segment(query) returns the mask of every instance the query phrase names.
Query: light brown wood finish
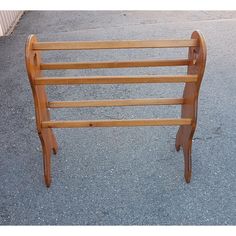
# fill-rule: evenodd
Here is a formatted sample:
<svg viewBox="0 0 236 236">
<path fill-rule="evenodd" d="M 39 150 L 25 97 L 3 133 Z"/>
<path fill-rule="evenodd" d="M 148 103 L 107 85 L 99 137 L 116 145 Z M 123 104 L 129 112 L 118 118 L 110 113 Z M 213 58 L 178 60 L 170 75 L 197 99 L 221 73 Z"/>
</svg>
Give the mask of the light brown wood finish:
<svg viewBox="0 0 236 236">
<path fill-rule="evenodd" d="M 147 40 L 143 41 L 143 40 L 120 41 L 85 41 L 87 42 L 82 41 L 74 42 L 76 41 L 66 42 L 37 42 L 33 43 L 33 50 L 41 50 L 39 51 L 46 50 L 82 50 L 105 49 L 120 49 L 143 48 L 174 48 L 189 47 L 198 46 L 198 41 L 194 39 L 190 39 L 192 40 Z"/>
<path fill-rule="evenodd" d="M 180 105 L 184 103 L 184 99 L 180 98 L 165 98 L 161 99 L 129 99 L 109 100 L 97 100 L 67 101 L 54 101 L 48 102 L 48 108 L 64 108 L 93 107 L 100 107 L 121 106 L 135 106 L 156 105 Z"/>
<path fill-rule="evenodd" d="M 137 120 L 133 119 L 135 120 L 91 120 L 71 121 L 46 121 L 42 122 L 42 128 L 76 128 L 97 127 L 117 127 L 136 126 L 166 126 L 187 125 L 191 125 L 192 121 L 191 119 L 143 119 Z"/>
<path fill-rule="evenodd" d="M 101 76 L 79 77 L 39 77 L 35 78 L 34 83 L 36 85 L 65 85 L 86 84 L 122 84 L 143 83 L 186 83 L 197 82 L 198 75 L 164 75 L 160 76 Z"/>
<path fill-rule="evenodd" d="M 140 67 L 147 67 L 168 66 L 186 66 L 191 64 L 192 62 L 187 59 L 180 59 L 172 60 L 168 59 L 170 60 L 159 60 L 139 61 L 114 61 L 94 62 L 81 62 L 61 63 L 49 63 L 41 64 L 40 67 L 41 70 L 50 70 L 69 69 L 87 69 L 108 68 L 119 68 Z"/>
<path fill-rule="evenodd" d="M 43 158 L 44 176 L 46 186 L 49 187 L 51 183 L 51 172 L 50 168 L 51 164 L 51 152 L 56 154 L 58 150 L 57 142 L 52 129 L 48 128 L 42 128 L 42 121 L 50 121 L 50 116 L 49 111 L 47 107 L 48 102 L 47 97 L 45 86 L 38 86 L 34 85 L 34 81 L 36 77 L 41 76 L 40 66 L 41 60 L 40 53 L 32 51 L 32 44 L 38 41 L 34 35 L 30 35 L 26 43 L 25 50 L 25 59 L 28 76 L 31 86 L 34 100 L 35 110 L 36 124 L 39 137 L 41 142 L 43 154 Z"/>
<path fill-rule="evenodd" d="M 203 36 L 198 30 L 192 33 L 191 38 L 199 41 L 199 47 L 193 47 L 189 48 L 189 60 L 195 60 L 196 62 L 188 67 L 187 74 L 191 75 L 192 74 L 198 74 L 198 79 L 196 83 L 190 83 L 186 84 L 184 89 L 183 96 L 185 102 L 182 107 L 181 114 L 181 118 L 191 118 L 193 122 L 191 126 L 180 126 L 176 136 L 176 150 L 179 151 L 181 146 L 182 146 L 184 154 L 185 166 L 185 179 L 188 184 L 191 178 L 192 172 L 192 163 L 191 159 L 192 145 L 192 139 L 196 128 L 197 120 L 198 101 L 199 91 L 204 72 L 205 68 L 207 51 L 205 41 Z"/>
<path fill-rule="evenodd" d="M 28 38 L 25 51 L 26 55 L 26 64 L 28 75 L 32 90 L 35 105 L 36 123 L 43 150 L 44 175 L 46 186 L 49 187 L 51 183 L 50 164 L 51 152 L 57 153 L 57 143 L 52 128 L 75 128 L 98 127 L 114 127 L 137 126 L 161 126 L 165 125 L 169 126 L 176 125 L 180 126 L 176 136 L 176 147 L 177 151 L 183 146 L 185 169 L 185 180 L 189 184 L 191 176 L 191 155 L 192 139 L 196 128 L 197 118 L 197 108 L 199 91 L 206 63 L 206 46 L 203 36 L 198 31 L 194 31 L 190 40 L 166 40 L 136 41 L 119 41 L 75 42 L 37 42 L 36 36 L 32 35 Z M 62 85 L 85 84 L 112 84 L 114 83 L 120 84 L 139 83 L 185 83 L 184 93 L 182 98 L 166 98 L 158 99 L 154 98 L 142 99 L 95 100 L 67 101 L 48 101 L 46 93 L 45 85 Z M 154 48 L 173 48 L 182 47 L 189 47 L 189 52 L 188 59 L 153 60 L 141 61 L 121 61 L 89 62 L 49 63 L 41 63 L 40 50 L 84 50 L 107 49 L 123 49 Z M 50 120 L 49 108 L 69 108 L 111 106 L 145 106 L 148 105 L 181 105 L 181 118 L 171 119 L 146 119 L 124 120 L 112 120 L 56 121 Z M 123 76 L 101 76 L 79 77 L 43 77 L 42 70 L 68 69 L 124 68 L 135 67 L 148 67 L 151 66 L 188 66 L 187 75 L 163 75 Z"/>
</svg>

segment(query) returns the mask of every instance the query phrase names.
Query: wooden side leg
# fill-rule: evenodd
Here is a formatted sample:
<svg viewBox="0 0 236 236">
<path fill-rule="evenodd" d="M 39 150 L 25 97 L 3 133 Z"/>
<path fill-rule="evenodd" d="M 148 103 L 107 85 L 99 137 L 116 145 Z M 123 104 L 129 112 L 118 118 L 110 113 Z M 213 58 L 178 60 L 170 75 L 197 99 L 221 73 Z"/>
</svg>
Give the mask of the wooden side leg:
<svg viewBox="0 0 236 236">
<path fill-rule="evenodd" d="M 35 85 L 35 79 L 42 76 L 42 71 L 40 70 L 41 60 L 40 52 L 33 50 L 33 43 L 37 43 L 37 39 L 35 35 L 31 35 L 28 39 L 26 44 L 25 51 L 25 58 L 28 75 L 32 90 L 34 101 L 35 109 L 36 123 L 37 129 L 42 146 L 43 156 L 44 177 L 46 186 L 50 188 L 51 180 L 51 172 L 50 168 L 51 156 L 52 151 L 55 155 L 58 151 L 58 147 L 56 139 L 52 129 L 48 128 L 42 128 L 42 121 L 50 121 L 50 115 L 48 107 L 47 108 L 48 100 L 46 91 L 46 87 L 43 85 Z"/>
<path fill-rule="evenodd" d="M 192 144 L 192 139 L 196 128 L 197 120 L 198 101 L 199 91 L 201 83 L 205 68 L 206 60 L 206 46 L 204 38 L 199 31 L 194 31 L 192 34 L 191 39 L 195 39 L 199 41 L 199 46 L 194 47 L 190 47 L 188 55 L 189 61 L 193 61 L 189 65 L 187 71 L 187 75 L 198 74 L 198 81 L 194 83 L 186 83 L 183 94 L 184 104 L 182 104 L 181 114 L 181 118 L 192 118 L 192 124 L 188 126 L 180 126 L 176 136 L 176 141 L 175 146 L 177 151 L 179 151 L 182 145 L 184 156 L 184 166 L 185 172 L 184 174 L 186 182 L 189 183 L 191 178 L 192 168 L 191 158 Z"/>
<path fill-rule="evenodd" d="M 51 157 L 50 151 L 48 149 L 44 149 L 43 153 L 43 157 L 44 171 L 44 178 L 46 186 L 47 187 L 49 188 L 51 184 Z"/>
<path fill-rule="evenodd" d="M 42 129 L 40 133 L 39 134 L 40 139 L 42 147 L 43 155 L 43 161 L 44 177 L 45 183 L 47 187 L 50 187 L 51 183 L 51 149 L 52 151 L 51 144 L 50 140 L 51 142 L 50 130 L 48 129 Z"/>
<path fill-rule="evenodd" d="M 192 165 L 191 154 L 191 150 L 192 142 L 190 142 L 190 139 L 188 143 L 183 145 L 184 161 L 184 175 L 186 183 L 190 183 L 192 172 Z"/>
<path fill-rule="evenodd" d="M 193 127 L 191 126 L 180 126 L 176 136 L 176 141 L 175 146 L 177 151 L 181 150 L 180 149 L 180 147 L 182 147 L 184 156 L 184 175 L 186 183 L 190 183 L 192 171 L 191 151 L 192 149 L 192 139 L 194 131 Z"/>
</svg>

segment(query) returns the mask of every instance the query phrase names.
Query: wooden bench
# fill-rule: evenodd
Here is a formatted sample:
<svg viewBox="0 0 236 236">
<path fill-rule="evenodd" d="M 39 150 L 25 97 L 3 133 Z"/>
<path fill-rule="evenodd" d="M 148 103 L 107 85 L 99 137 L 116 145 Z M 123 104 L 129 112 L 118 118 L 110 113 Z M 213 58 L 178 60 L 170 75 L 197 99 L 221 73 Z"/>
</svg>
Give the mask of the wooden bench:
<svg viewBox="0 0 236 236">
<path fill-rule="evenodd" d="M 57 154 L 58 146 L 52 128 L 73 128 L 96 127 L 113 127 L 136 126 L 180 126 L 176 136 L 176 150 L 179 152 L 181 145 L 183 149 L 185 168 L 184 174 L 186 182 L 189 183 L 191 178 L 191 155 L 192 139 L 196 128 L 199 91 L 204 72 L 206 60 L 206 45 L 202 34 L 198 31 L 193 31 L 191 39 L 183 40 L 118 41 L 89 41 L 67 42 L 38 42 L 35 35 L 30 35 L 26 43 L 25 54 L 26 64 L 28 75 L 32 90 L 34 100 L 37 130 L 42 144 L 45 182 L 48 188 L 51 183 L 50 165 L 51 153 Z M 92 84 L 132 84 L 135 83 L 185 83 L 183 94 L 182 98 L 139 99 L 99 100 L 65 101 L 48 101 L 46 90 L 46 85 L 69 85 Z M 188 56 L 186 59 L 127 61 L 72 62 L 66 63 L 43 63 L 40 56 L 41 51 L 54 50 L 85 50 L 118 49 L 164 48 L 185 48 L 188 47 Z M 50 120 L 49 108 L 68 108 L 91 107 L 126 106 L 147 106 L 150 105 L 181 105 L 181 118 L 175 119 L 142 119 L 120 120 L 72 120 L 74 121 L 54 120 Z M 159 75 L 127 76 L 99 76 L 77 77 L 43 77 L 42 70 L 79 69 L 118 68 L 143 67 L 159 67 L 161 66 L 187 66 L 187 73 L 183 75 Z"/>
</svg>

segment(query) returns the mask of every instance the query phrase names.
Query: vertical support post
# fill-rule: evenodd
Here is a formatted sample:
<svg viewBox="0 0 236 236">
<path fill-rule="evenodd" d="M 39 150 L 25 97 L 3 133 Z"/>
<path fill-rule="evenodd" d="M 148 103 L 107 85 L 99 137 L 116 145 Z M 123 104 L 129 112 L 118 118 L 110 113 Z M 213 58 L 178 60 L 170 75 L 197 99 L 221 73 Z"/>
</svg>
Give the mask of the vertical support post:
<svg viewBox="0 0 236 236">
<path fill-rule="evenodd" d="M 198 47 L 190 47 L 188 56 L 190 61 L 192 61 L 192 64 L 188 66 L 187 74 L 198 74 L 198 79 L 196 83 L 186 83 L 183 94 L 184 102 L 181 109 L 181 118 L 191 118 L 193 122 L 189 125 L 180 126 L 176 136 L 176 150 L 179 151 L 182 145 L 184 156 L 184 174 L 186 182 L 189 183 L 191 179 L 192 167 L 191 159 L 192 141 L 193 136 L 196 128 L 197 120 L 198 99 L 200 87 L 205 68 L 206 58 L 206 46 L 204 38 L 202 34 L 198 31 L 193 31 L 191 38 L 198 40 Z"/>
<path fill-rule="evenodd" d="M 32 48 L 33 43 L 37 42 L 36 36 L 30 35 L 26 43 L 25 52 L 25 56 L 27 71 L 32 90 L 35 108 L 36 125 L 39 137 L 41 142 L 43 154 L 44 176 L 46 186 L 50 188 L 51 180 L 50 165 L 51 153 L 52 150 L 55 155 L 58 150 L 57 142 L 52 129 L 48 128 L 42 128 L 41 123 L 44 121 L 50 121 L 50 116 L 49 111 L 47 107 L 48 102 L 45 85 L 35 85 L 34 82 L 35 78 L 41 76 L 40 66 L 41 60 L 40 53 L 39 51 L 35 52 Z"/>
</svg>

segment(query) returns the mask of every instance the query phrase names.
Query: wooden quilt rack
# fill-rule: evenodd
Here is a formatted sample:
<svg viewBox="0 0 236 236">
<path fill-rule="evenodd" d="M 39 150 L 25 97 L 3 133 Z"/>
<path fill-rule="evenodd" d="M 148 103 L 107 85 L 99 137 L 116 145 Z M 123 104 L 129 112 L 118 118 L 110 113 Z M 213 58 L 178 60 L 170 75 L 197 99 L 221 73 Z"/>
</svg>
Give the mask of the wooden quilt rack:
<svg viewBox="0 0 236 236">
<path fill-rule="evenodd" d="M 43 153 L 44 175 L 46 186 L 49 187 L 51 183 L 50 165 L 51 153 L 57 154 L 58 146 L 52 128 L 73 128 L 96 127 L 147 126 L 180 126 L 176 136 L 176 150 L 179 151 L 182 145 L 185 165 L 184 172 L 185 179 L 188 184 L 191 178 L 191 155 L 192 139 L 196 128 L 199 91 L 204 72 L 206 60 L 206 46 L 204 38 L 199 31 L 193 31 L 191 39 L 185 40 L 165 40 L 131 41 L 89 41 L 67 42 L 38 42 L 35 35 L 30 35 L 26 43 L 25 54 L 26 64 L 28 75 L 32 90 L 34 100 L 37 130 L 41 142 Z M 48 101 L 45 85 L 107 84 L 131 84 L 133 83 L 185 83 L 183 97 L 179 98 L 151 99 L 130 99 L 108 100 L 64 101 Z M 126 61 L 75 62 L 65 63 L 43 63 L 39 52 L 47 50 L 84 50 L 117 49 L 162 48 L 182 48 L 189 47 L 188 58 L 184 59 L 164 60 Z M 118 120 L 101 120 L 59 121 L 50 119 L 49 108 L 68 108 L 91 107 L 118 106 L 144 106 L 146 105 L 181 105 L 181 118 L 175 119 L 152 119 Z M 144 67 L 156 67 L 159 66 L 187 66 L 187 74 L 183 75 L 151 75 L 137 76 L 100 76 L 78 77 L 43 77 L 42 70 L 78 69 L 113 68 Z"/>
</svg>

